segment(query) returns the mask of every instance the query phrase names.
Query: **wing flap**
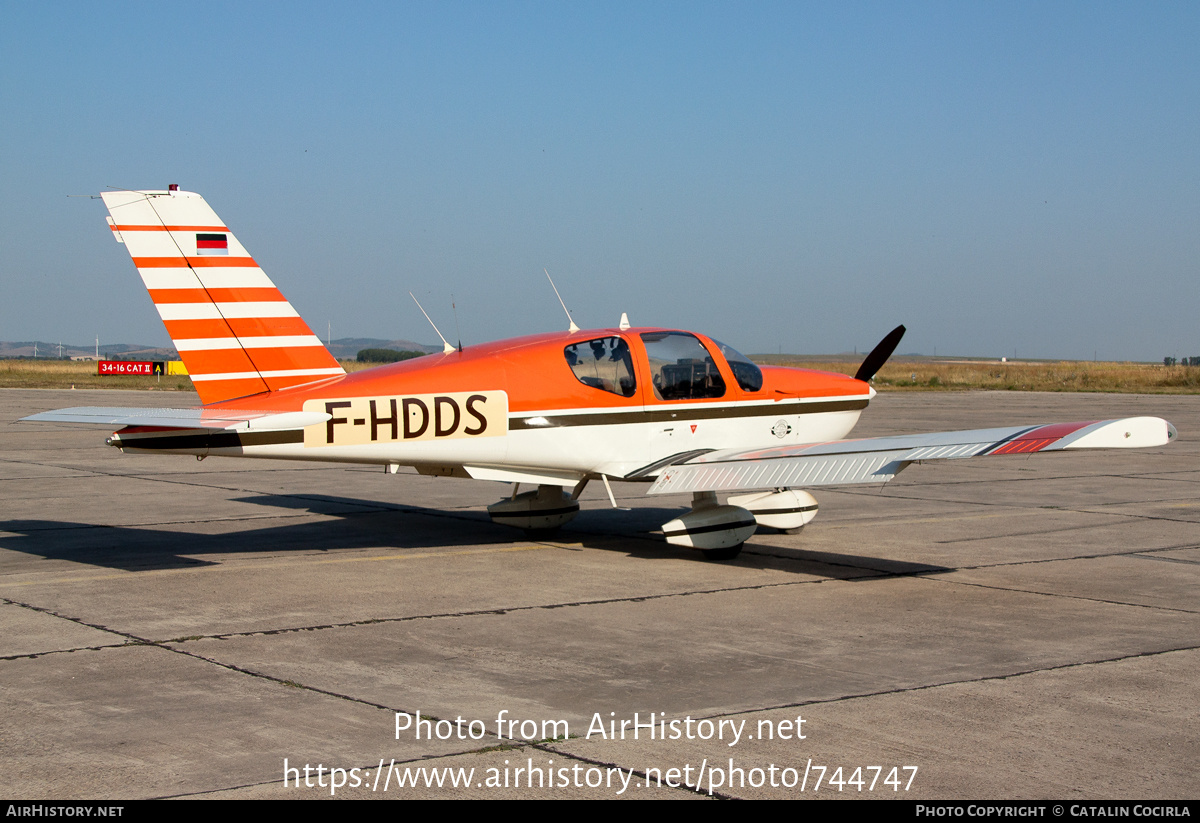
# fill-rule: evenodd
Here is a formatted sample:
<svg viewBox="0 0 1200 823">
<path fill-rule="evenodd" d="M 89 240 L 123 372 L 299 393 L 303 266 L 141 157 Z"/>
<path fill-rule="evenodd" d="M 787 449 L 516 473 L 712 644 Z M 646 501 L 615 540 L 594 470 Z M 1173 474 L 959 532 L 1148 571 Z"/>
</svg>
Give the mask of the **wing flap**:
<svg viewBox="0 0 1200 823">
<path fill-rule="evenodd" d="M 647 493 L 658 494 L 704 491 L 723 491 L 885 483 L 913 462 L 1050 451 L 1109 448 L 1142 448 L 1166 445 L 1178 435 L 1171 424 L 1159 418 L 1141 417 L 1112 420 L 933 433 L 841 441 L 747 451 L 712 452 L 663 469 Z"/>
</svg>

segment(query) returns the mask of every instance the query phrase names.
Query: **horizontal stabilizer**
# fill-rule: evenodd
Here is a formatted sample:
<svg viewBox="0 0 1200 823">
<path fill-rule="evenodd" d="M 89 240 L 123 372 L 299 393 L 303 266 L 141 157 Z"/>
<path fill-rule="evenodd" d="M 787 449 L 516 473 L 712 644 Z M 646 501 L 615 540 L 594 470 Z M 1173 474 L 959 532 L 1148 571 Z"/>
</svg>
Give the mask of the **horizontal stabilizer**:
<svg viewBox="0 0 1200 823">
<path fill-rule="evenodd" d="M 1068 423 L 883 437 L 754 450 L 712 452 L 663 469 L 648 494 L 786 488 L 885 483 L 913 462 L 1054 451 L 1108 448 L 1140 448 L 1166 445 L 1178 435 L 1171 424 L 1159 418 L 1140 417 L 1104 421 Z"/>
<path fill-rule="evenodd" d="M 31 422 L 60 422 L 102 425 L 110 427 L 123 426 L 233 430 L 289 430 L 326 422 L 332 415 L 320 412 L 283 412 L 206 409 L 202 408 L 162 409 L 107 407 L 75 407 L 31 415 L 21 420 Z"/>
</svg>

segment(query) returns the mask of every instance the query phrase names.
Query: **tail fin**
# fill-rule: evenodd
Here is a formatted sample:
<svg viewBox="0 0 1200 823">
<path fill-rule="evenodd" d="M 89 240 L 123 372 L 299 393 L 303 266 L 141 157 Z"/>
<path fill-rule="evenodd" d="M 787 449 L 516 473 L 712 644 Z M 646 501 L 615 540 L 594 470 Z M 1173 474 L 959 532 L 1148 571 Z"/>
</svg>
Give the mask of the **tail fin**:
<svg viewBox="0 0 1200 823">
<path fill-rule="evenodd" d="M 204 404 L 305 384 L 345 372 L 200 195 L 172 188 L 168 191 L 118 191 L 101 194 L 111 216 L 108 221 L 118 242 L 124 242 Z"/>
</svg>

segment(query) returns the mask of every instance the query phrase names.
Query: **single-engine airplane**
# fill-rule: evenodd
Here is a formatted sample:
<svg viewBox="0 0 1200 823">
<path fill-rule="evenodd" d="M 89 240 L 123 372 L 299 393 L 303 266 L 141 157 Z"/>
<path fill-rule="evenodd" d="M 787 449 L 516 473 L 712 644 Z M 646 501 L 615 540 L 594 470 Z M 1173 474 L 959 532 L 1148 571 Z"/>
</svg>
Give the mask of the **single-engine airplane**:
<svg viewBox="0 0 1200 823">
<path fill-rule="evenodd" d="M 488 507 L 492 519 L 538 534 L 550 534 L 578 514 L 580 494 L 589 480 L 601 479 L 615 508 L 609 479 L 648 482 L 650 494 L 692 492 L 692 509 L 662 526 L 668 543 L 700 549 L 711 559 L 732 559 L 759 525 L 793 531 L 814 518 L 818 503 L 806 489 L 817 486 L 887 482 L 912 462 L 1063 450 L 1162 446 L 1177 437 L 1169 422 L 1147 417 L 845 440 L 875 392 L 869 382 L 894 350 L 905 330 L 899 326 L 867 356 L 855 377 L 801 369 L 758 366 L 731 347 L 704 335 L 673 329 L 620 327 L 548 333 L 465 347 L 347 374 L 202 197 L 173 185 L 164 191 L 115 191 L 102 194 L 113 236 L 126 246 L 204 404 L 187 409 L 74 408 L 36 414 L 24 420 L 95 423 L 120 427 L 106 442 L 125 451 L 323 461 L 415 467 L 420 474 L 513 482 L 512 495 Z M 717 492 L 739 492 L 721 505 Z M 536 487 L 519 494 L 520 483 Z"/>
</svg>

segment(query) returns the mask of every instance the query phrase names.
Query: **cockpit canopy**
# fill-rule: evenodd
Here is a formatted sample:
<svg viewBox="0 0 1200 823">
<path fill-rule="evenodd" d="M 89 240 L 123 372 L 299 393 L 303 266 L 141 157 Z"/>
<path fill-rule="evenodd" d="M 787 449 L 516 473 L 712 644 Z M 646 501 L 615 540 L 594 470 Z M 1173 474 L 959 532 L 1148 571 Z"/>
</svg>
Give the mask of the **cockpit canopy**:
<svg viewBox="0 0 1200 823">
<path fill-rule="evenodd" d="M 726 386 L 714 356 L 696 335 L 675 331 L 642 332 L 640 338 L 646 350 L 654 395 L 658 400 L 696 400 L 724 397 Z M 623 338 L 615 335 L 597 338 L 566 346 L 563 354 L 576 378 L 584 385 L 624 397 L 634 397 L 637 387 L 635 370 L 629 345 Z M 756 392 L 763 387 L 762 371 L 739 351 L 713 340 L 743 391 Z"/>
</svg>

